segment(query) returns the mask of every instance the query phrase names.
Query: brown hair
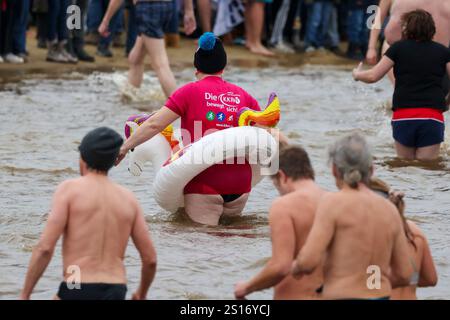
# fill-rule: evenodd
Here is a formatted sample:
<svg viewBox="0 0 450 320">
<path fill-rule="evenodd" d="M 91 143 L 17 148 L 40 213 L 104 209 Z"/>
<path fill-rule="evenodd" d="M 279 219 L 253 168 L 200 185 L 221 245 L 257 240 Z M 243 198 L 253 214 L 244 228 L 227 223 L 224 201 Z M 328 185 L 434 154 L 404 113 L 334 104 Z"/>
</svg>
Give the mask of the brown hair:
<svg viewBox="0 0 450 320">
<path fill-rule="evenodd" d="M 423 42 L 432 41 L 433 38 L 436 32 L 436 28 L 434 20 L 431 14 L 424 10 L 419 9 L 409 12 L 405 13 L 402 17 L 402 35 L 403 39 L 408 40 L 413 40 Z"/>
<path fill-rule="evenodd" d="M 380 179 L 378 178 L 372 177 L 369 182 L 369 188 L 376 192 L 382 193 L 386 198 L 394 204 L 397 208 L 402 220 L 406 237 L 411 244 L 417 249 L 416 245 L 414 241 L 414 236 L 410 228 L 404 215 L 405 209 L 405 203 L 402 197 L 393 202 L 389 194 L 391 189 L 389 185 Z"/>
<path fill-rule="evenodd" d="M 282 147 L 280 148 L 279 159 L 279 170 L 283 171 L 287 176 L 295 180 L 304 179 L 310 179 L 315 180 L 315 175 L 309 157 L 306 151 L 300 146 L 292 145 L 293 146 Z M 274 178 L 278 176 L 275 174 Z"/>
</svg>

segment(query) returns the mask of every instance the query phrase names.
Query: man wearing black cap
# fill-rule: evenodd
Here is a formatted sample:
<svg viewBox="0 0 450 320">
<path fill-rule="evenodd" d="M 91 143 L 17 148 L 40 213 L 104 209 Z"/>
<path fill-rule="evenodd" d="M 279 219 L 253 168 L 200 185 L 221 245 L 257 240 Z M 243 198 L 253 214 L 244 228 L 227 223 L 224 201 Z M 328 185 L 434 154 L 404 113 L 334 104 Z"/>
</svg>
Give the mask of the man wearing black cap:
<svg viewBox="0 0 450 320">
<path fill-rule="evenodd" d="M 207 32 L 200 37 L 199 46 L 194 56 L 194 62 L 197 80 L 182 87 L 173 93 L 162 108 L 139 127 L 122 146 L 119 154 L 117 164 L 123 159 L 128 151 L 150 139 L 178 118 L 181 118 L 181 124 L 183 145 L 186 146 L 215 131 L 238 126 L 239 110 L 245 107 L 259 111 L 260 109 L 257 101 L 243 89 L 224 80 L 222 75 L 227 63 L 227 55 L 221 42 L 212 32 Z M 234 158 L 233 163 L 219 164 L 213 165 L 192 179 L 184 189 L 184 204 L 187 215 L 195 222 L 208 225 L 217 225 L 222 215 L 237 215 L 241 213 L 247 201 L 251 189 L 252 171 L 250 165 Z"/>
<path fill-rule="evenodd" d="M 33 251 L 21 298 L 29 299 L 36 284 L 44 272 L 51 259 L 58 239 L 63 235 L 62 251 L 63 259 L 63 281 L 60 285 L 56 298 L 64 300 L 121 300 L 126 298 L 127 282 L 123 260 L 130 235 L 142 259 L 141 284 L 132 299 L 145 299 L 156 272 L 156 255 L 142 211 L 137 200 L 131 192 L 113 182 L 108 178 L 107 173 L 113 165 L 123 141 L 119 134 L 109 128 L 103 127 L 89 132 L 83 139 L 80 146 L 80 178 L 67 180 L 58 187 L 54 195 L 52 207 L 46 226 L 38 244 Z"/>
</svg>

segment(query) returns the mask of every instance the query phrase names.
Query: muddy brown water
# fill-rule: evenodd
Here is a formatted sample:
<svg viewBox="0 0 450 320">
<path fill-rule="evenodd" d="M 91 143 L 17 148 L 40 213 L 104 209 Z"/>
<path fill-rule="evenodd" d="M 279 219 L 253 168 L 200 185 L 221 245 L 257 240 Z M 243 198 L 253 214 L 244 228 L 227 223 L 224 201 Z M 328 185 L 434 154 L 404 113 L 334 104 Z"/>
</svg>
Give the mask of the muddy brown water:
<svg viewBox="0 0 450 320">
<path fill-rule="evenodd" d="M 41 77 L 3 85 L 0 97 L 0 299 L 13 299 L 18 297 L 24 278 L 32 247 L 36 242 L 44 226 L 52 194 L 57 184 L 64 180 L 78 175 L 78 158 L 77 147 L 83 135 L 92 128 L 103 125 L 112 127 L 122 133 L 125 118 L 146 108 L 149 104 L 124 103 L 109 73 L 94 73 L 89 75 L 73 74 L 60 79 L 48 79 Z M 300 68 L 230 69 L 226 78 L 248 90 L 264 105 L 270 92 L 276 90 L 282 102 L 282 120 L 279 127 L 289 135 L 292 141 L 304 145 L 310 153 L 320 184 L 331 190 L 335 188 L 326 159 L 327 147 L 338 137 L 356 128 L 361 129 L 373 145 L 377 175 L 390 183 L 393 187 L 406 193 L 407 215 L 418 223 L 428 237 L 439 274 L 439 285 L 434 288 L 419 290 L 419 297 L 429 299 L 450 299 L 450 273 L 449 258 L 450 228 L 449 163 L 444 149 L 442 161 L 429 165 L 402 162 L 395 159 L 386 104 L 390 99 L 392 89 L 387 81 L 368 86 L 353 82 L 349 70 L 336 67 L 305 66 Z M 178 217 L 168 215 L 158 207 L 152 197 L 152 172 L 150 168 L 139 178 L 132 177 L 124 165 L 112 170 L 111 178 L 134 191 L 142 203 L 159 258 L 158 273 L 149 295 L 150 299 L 232 299 L 234 282 L 247 279 L 260 270 L 271 253 L 267 214 L 270 203 L 277 195 L 269 180 L 265 180 L 255 188 L 242 217 L 226 221 L 218 228 L 198 227 Z M 36 288 L 33 298 L 48 299 L 55 294 L 62 275 L 59 245 L 54 258 Z M 136 287 L 140 272 L 140 262 L 136 250 L 130 245 L 126 258 L 130 294 Z M 177 72 L 178 82 L 183 83 L 193 79 L 192 70 Z M 250 299 L 271 299 L 272 290 L 251 294 Z"/>
</svg>

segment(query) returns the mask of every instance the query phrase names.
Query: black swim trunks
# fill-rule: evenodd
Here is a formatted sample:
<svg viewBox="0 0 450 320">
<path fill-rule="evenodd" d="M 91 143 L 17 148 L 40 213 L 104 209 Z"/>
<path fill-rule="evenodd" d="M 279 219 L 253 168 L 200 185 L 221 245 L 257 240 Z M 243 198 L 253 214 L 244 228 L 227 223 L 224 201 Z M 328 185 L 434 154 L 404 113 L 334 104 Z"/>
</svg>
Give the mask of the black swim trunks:
<svg viewBox="0 0 450 320">
<path fill-rule="evenodd" d="M 75 288 L 71 289 L 68 286 L 66 282 L 61 282 L 58 292 L 57 296 L 62 300 L 125 300 L 127 290 L 127 286 L 124 284 L 116 284 L 94 283 L 81 283 L 79 289 Z"/>
<path fill-rule="evenodd" d="M 221 195 L 221 196 L 223 199 L 224 203 L 228 203 L 233 201 L 236 200 L 242 196 L 242 194 L 230 194 L 226 195 Z"/>
</svg>

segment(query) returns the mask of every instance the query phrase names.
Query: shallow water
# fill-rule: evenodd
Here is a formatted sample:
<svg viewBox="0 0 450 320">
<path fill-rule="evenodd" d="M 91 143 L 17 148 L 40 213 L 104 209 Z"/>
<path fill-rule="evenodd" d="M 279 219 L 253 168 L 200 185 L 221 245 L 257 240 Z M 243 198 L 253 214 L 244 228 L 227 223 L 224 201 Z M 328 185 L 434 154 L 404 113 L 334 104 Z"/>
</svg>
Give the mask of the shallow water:
<svg viewBox="0 0 450 320">
<path fill-rule="evenodd" d="M 43 228 L 53 192 L 57 184 L 65 179 L 77 176 L 78 164 L 77 147 L 82 137 L 88 130 L 101 125 L 110 126 L 122 133 L 125 118 L 153 104 L 124 103 L 113 81 L 114 74 L 97 73 L 87 76 L 75 74 L 60 80 L 39 78 L 5 86 L 0 96 L 0 300 L 17 298 L 23 282 L 32 247 L 36 242 Z M 349 70 L 307 66 L 298 69 L 231 69 L 225 78 L 249 90 L 264 106 L 270 91 L 276 91 L 281 99 L 282 113 L 281 129 L 289 135 L 292 141 L 303 144 L 310 153 L 320 184 L 331 190 L 335 189 L 326 160 L 326 148 L 338 137 L 356 128 L 360 128 L 373 144 L 378 176 L 386 180 L 395 188 L 406 192 L 407 214 L 416 221 L 428 236 L 439 274 L 438 287 L 418 291 L 420 298 L 450 299 L 450 271 L 449 258 L 450 228 L 449 166 L 447 150 L 443 152 L 443 160 L 428 167 L 418 164 L 404 163 L 394 159 L 387 104 L 392 90 L 387 80 L 369 87 L 352 81 Z M 267 179 L 254 189 L 243 217 L 227 221 L 219 228 L 197 227 L 177 217 L 167 215 L 157 206 L 151 195 L 152 171 L 148 171 L 138 178 L 132 177 L 123 165 L 111 171 L 111 177 L 135 192 L 143 205 L 152 236 L 158 252 L 158 273 L 149 295 L 150 299 L 216 299 L 233 298 L 233 283 L 249 278 L 261 269 L 271 252 L 267 215 L 267 208 L 277 194 Z M 35 291 L 34 298 L 48 299 L 54 295 L 62 275 L 59 247 L 50 265 Z M 141 266 L 136 251 L 131 244 L 126 257 L 130 294 L 136 288 Z M 192 80 L 192 70 L 177 73 L 180 84 Z M 271 290 L 250 295 L 250 299 L 271 298 Z M 147 86 L 154 86 L 154 81 L 148 81 Z"/>
</svg>

